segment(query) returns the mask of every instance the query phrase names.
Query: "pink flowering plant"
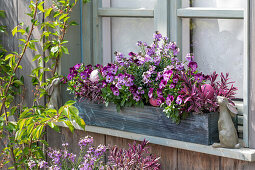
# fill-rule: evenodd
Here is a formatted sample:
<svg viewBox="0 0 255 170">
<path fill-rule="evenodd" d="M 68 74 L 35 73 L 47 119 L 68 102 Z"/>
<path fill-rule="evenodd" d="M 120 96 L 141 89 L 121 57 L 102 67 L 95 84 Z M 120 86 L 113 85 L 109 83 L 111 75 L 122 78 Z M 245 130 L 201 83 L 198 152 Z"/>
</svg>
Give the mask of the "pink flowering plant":
<svg viewBox="0 0 255 170">
<path fill-rule="evenodd" d="M 140 41 L 136 44 L 140 47 L 140 52 L 130 52 L 126 58 L 121 52 L 115 52 L 116 57 L 114 63 L 110 63 L 105 66 L 98 65 L 93 68 L 91 65 L 85 66 L 83 64 L 74 66 L 70 69 L 70 73 L 67 78 L 69 89 L 78 96 L 87 98 L 93 100 L 104 102 L 105 104 L 112 103 L 116 104 L 118 111 L 123 107 L 151 105 L 163 107 L 167 117 L 171 118 L 174 122 L 179 123 L 181 119 L 186 117 L 190 112 L 203 113 L 216 111 L 218 108 L 216 97 L 219 95 L 224 96 L 230 99 L 234 98 L 235 92 L 237 90 L 229 80 L 229 75 L 224 76 L 222 73 L 218 82 L 218 74 L 214 73 L 210 75 L 206 75 L 198 71 L 198 66 L 192 54 L 188 54 L 185 61 L 179 61 L 178 56 L 179 49 L 175 43 L 169 41 L 167 37 L 163 37 L 158 31 L 154 35 L 153 43 L 150 45 Z M 91 74 L 96 68 L 97 72 L 92 77 Z"/>
</svg>

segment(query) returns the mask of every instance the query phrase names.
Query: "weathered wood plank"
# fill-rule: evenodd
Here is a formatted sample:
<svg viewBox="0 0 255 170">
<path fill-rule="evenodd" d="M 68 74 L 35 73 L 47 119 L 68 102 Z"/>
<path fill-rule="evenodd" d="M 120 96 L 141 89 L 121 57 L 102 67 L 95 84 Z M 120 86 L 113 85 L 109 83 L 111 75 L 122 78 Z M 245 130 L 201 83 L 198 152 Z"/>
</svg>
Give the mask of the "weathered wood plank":
<svg viewBox="0 0 255 170">
<path fill-rule="evenodd" d="M 149 106 L 145 106 L 144 108 L 137 108 L 133 107 L 125 108 L 119 112 L 116 111 L 115 105 L 110 105 L 106 107 L 102 104 L 95 104 L 84 100 L 84 101 L 77 102 L 76 106 L 77 106 L 80 112 L 80 116 L 84 119 L 87 125 L 97 126 L 141 134 L 160 137 L 177 140 L 196 143 L 204 144 L 208 145 L 218 141 L 218 129 L 217 125 L 218 119 L 218 114 L 216 113 L 204 114 L 200 115 L 194 114 L 190 114 L 190 116 L 184 120 L 178 125 L 174 123 L 168 118 L 165 115 L 162 111 L 162 108 L 157 108 Z"/>
<path fill-rule="evenodd" d="M 216 156 L 209 155 L 201 153 L 188 151 L 178 149 L 178 170 L 219 170 L 220 168 L 219 164 L 220 162 L 220 157 Z"/>
<path fill-rule="evenodd" d="M 232 159 L 221 157 L 221 161 L 220 164 L 221 170 L 254 170 L 255 168 L 255 162 L 248 162 Z"/>
<path fill-rule="evenodd" d="M 177 149 L 169 147 L 152 144 L 147 145 L 150 147 L 150 151 L 152 154 L 157 156 L 160 157 L 161 170 L 177 170 Z M 133 140 L 125 139 L 117 137 L 109 136 L 107 134 L 106 138 L 106 142 L 107 146 L 108 144 L 112 146 L 116 145 L 119 147 L 125 148 L 128 149 L 129 145 L 129 144 L 133 144 L 134 141 Z M 140 143 L 142 142 L 138 142 L 136 143 Z"/>
<path fill-rule="evenodd" d="M 80 148 L 78 144 L 79 140 L 84 137 L 87 136 L 92 136 L 94 139 L 94 146 L 97 146 L 101 144 L 105 144 L 105 135 L 98 134 L 90 132 L 87 132 L 79 130 L 75 130 L 73 134 L 68 128 L 65 128 L 61 127 L 59 133 L 52 129 L 48 127 L 47 130 L 47 140 L 49 144 L 49 147 L 60 149 L 61 148 L 63 143 L 68 143 L 69 145 L 70 151 L 76 153 L 76 154 L 79 153 Z"/>
</svg>

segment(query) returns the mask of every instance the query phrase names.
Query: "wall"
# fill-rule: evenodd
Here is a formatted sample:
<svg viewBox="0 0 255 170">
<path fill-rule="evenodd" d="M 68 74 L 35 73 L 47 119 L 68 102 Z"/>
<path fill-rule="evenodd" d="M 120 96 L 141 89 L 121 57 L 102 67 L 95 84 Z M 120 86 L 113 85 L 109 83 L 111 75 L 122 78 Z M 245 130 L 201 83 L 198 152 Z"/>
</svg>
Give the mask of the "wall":
<svg viewBox="0 0 255 170">
<path fill-rule="evenodd" d="M 153 144 L 149 144 L 151 152 L 156 155 L 161 157 L 160 161 L 162 170 L 255 170 L 255 162 L 248 162 L 232 159 L 225 158 L 201 153 L 188 151 L 180 149 L 172 148 Z M 61 128 L 60 133 L 58 133 L 51 129 L 48 129 L 48 133 L 47 138 L 48 138 L 49 146 L 53 147 L 60 148 L 62 143 L 69 143 L 72 152 L 78 153 L 79 149 L 78 143 L 79 139 L 88 135 L 93 136 L 94 138 L 94 145 L 97 146 L 100 144 L 109 145 L 107 144 L 114 145 L 118 145 L 119 147 L 123 147 L 127 148 L 129 143 L 133 143 L 133 141 L 128 139 L 121 138 L 105 135 L 93 133 L 77 130 L 72 134 L 69 129 L 65 128 Z"/>
<path fill-rule="evenodd" d="M 162 169 L 169 170 L 183 170 L 188 169 L 203 170 L 207 169 L 226 170 L 244 169 L 251 170 L 255 169 L 255 163 L 246 162 L 237 160 L 231 159 L 193 152 L 158 145 L 150 144 L 152 152 L 161 157 L 161 161 Z M 47 140 L 52 147 L 60 147 L 62 143 L 67 142 L 70 144 L 73 151 L 77 152 L 79 148 L 76 145 L 79 139 L 87 135 L 92 135 L 95 139 L 95 145 L 102 144 L 106 144 L 117 145 L 121 147 L 127 147 L 127 144 L 133 142 L 131 140 L 98 134 L 75 130 L 75 133 L 71 133 L 67 128 L 61 128 L 61 132 L 57 134 L 54 130 L 48 129 L 47 136 Z M 8 31 L 10 32 L 15 25 L 20 22 L 29 23 L 28 17 L 24 14 L 24 10 L 27 6 L 29 0 L 0 0 L 0 10 L 7 10 L 7 18 L 0 21 L 7 25 L 8 25 Z M 80 62 L 80 47 L 79 37 L 80 31 L 79 27 L 74 28 L 68 33 L 67 38 L 70 42 L 69 46 L 70 48 L 70 56 L 64 56 L 62 67 L 63 73 L 66 74 L 69 67 L 74 65 L 76 63 Z M 22 64 L 24 69 L 21 74 L 25 75 L 25 82 L 26 88 L 24 92 L 25 96 L 24 104 L 31 105 L 31 101 L 32 87 L 29 85 L 30 79 L 28 75 L 35 64 L 31 63 L 34 52 L 28 51 Z M 18 47 L 17 38 L 13 36 L 9 33 L 9 35 L 5 35 L 1 38 L 5 43 L 5 49 L 18 51 Z M 78 5 L 75 11 L 74 9 L 73 17 L 79 21 L 79 7 Z M 254 146 L 254 126 L 250 126 L 253 137 L 251 140 Z M 85 51 L 84 57 L 89 62 L 88 56 L 92 55 Z M 85 12 L 87 14 L 92 14 L 88 5 Z M 90 49 L 89 44 L 86 44 L 86 40 L 84 44 L 84 49 Z M 33 36 L 38 37 L 40 32 L 38 29 Z M 64 94 L 63 94 L 64 101 L 71 98 Z M 91 26 L 89 21 L 85 21 L 87 26 Z M 85 30 L 89 37 L 92 35 Z M 0 143 L 0 147 L 5 144 Z M 254 112 L 254 107 L 252 111 Z"/>
</svg>

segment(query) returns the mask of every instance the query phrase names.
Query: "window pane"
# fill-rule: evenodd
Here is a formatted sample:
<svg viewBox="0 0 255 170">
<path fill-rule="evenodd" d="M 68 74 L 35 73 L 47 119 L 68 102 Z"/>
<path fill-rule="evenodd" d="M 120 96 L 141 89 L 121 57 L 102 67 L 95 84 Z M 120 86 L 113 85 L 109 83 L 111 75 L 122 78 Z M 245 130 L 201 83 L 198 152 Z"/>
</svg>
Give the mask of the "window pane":
<svg viewBox="0 0 255 170">
<path fill-rule="evenodd" d="M 154 9 L 155 5 L 155 4 L 157 0 L 112 0 L 111 3 L 111 7 L 116 8 L 139 8 L 150 9 Z"/>
<path fill-rule="evenodd" d="M 205 7 L 222 8 L 245 8 L 245 1 L 241 0 L 192 0 L 190 1 L 192 6 L 195 7 Z"/>
<path fill-rule="evenodd" d="M 104 64 L 105 64 L 111 60 L 112 61 L 115 59 L 114 54 L 115 51 L 118 51 L 122 53 L 126 56 L 127 56 L 129 52 L 134 51 L 132 52 L 136 52 L 140 49 L 136 46 L 137 41 L 144 41 L 151 45 L 152 41 L 152 37 L 154 32 L 154 19 L 152 18 L 122 18 L 112 17 L 111 20 L 110 29 L 111 31 L 104 31 L 103 29 L 103 51 Z M 111 55 L 106 48 L 109 48 L 109 43 L 111 46 Z M 106 29 L 106 27 L 102 27 Z"/>
<path fill-rule="evenodd" d="M 237 97 L 242 99 L 242 95 L 243 89 L 242 90 L 243 76 L 243 48 L 244 44 L 243 35 L 243 20 L 236 20 L 210 19 L 193 19 L 192 25 L 191 38 L 192 43 L 191 46 L 191 51 L 193 51 L 196 60 L 201 71 L 207 74 L 211 73 L 214 71 L 226 73 L 230 73 L 231 80 L 236 81 L 235 85 L 239 88 L 238 92 Z"/>
</svg>

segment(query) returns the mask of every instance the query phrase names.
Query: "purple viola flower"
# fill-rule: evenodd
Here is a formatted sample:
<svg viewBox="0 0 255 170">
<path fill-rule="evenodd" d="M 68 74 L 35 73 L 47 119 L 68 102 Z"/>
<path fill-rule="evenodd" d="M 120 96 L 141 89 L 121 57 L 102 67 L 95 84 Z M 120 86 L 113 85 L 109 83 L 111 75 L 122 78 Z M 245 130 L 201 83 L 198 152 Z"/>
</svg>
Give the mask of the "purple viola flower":
<svg viewBox="0 0 255 170">
<path fill-rule="evenodd" d="M 173 84 L 170 84 L 169 88 L 171 89 L 175 88 L 176 84 L 172 83 Z"/>
<path fill-rule="evenodd" d="M 102 81 L 102 86 L 104 89 L 107 85 L 108 84 L 104 81 Z"/>
<path fill-rule="evenodd" d="M 163 97 L 162 89 L 157 89 L 157 96 L 159 97 Z"/>
<path fill-rule="evenodd" d="M 163 97 L 158 97 L 157 100 L 157 104 L 160 105 L 165 102 L 165 98 Z"/>
<path fill-rule="evenodd" d="M 122 87 L 121 83 L 118 82 L 115 86 L 119 89 L 122 89 Z"/>
<path fill-rule="evenodd" d="M 86 79 L 88 78 L 88 75 L 87 71 L 84 71 L 80 73 L 81 79 L 85 80 Z"/>
<path fill-rule="evenodd" d="M 150 88 L 148 93 L 148 97 L 151 98 L 153 97 L 153 94 L 154 88 Z"/>
<path fill-rule="evenodd" d="M 182 101 L 183 99 L 181 95 L 179 95 L 176 100 L 176 102 L 178 105 L 182 104 Z"/>
<path fill-rule="evenodd" d="M 144 89 L 143 91 L 142 87 L 138 87 L 138 90 L 135 92 L 138 94 L 144 94 Z"/>
<path fill-rule="evenodd" d="M 109 73 L 106 77 L 106 82 L 109 83 L 113 82 L 114 78 L 114 76 L 110 74 Z"/>
<path fill-rule="evenodd" d="M 166 70 L 163 74 L 163 79 L 166 81 L 168 81 L 170 78 L 173 72 L 172 70 Z"/>
<path fill-rule="evenodd" d="M 182 63 L 178 64 L 177 63 L 176 68 L 179 72 L 180 71 L 184 70 L 184 64 Z"/>
<path fill-rule="evenodd" d="M 194 56 L 192 54 L 188 53 L 185 58 L 187 58 L 185 59 L 189 62 L 192 62 L 194 60 Z"/>
<path fill-rule="evenodd" d="M 133 98 L 136 102 L 140 101 L 141 97 L 137 94 L 135 94 L 137 93 L 133 94 Z"/>
<path fill-rule="evenodd" d="M 169 107 L 170 106 L 172 102 L 174 99 L 175 98 L 171 95 L 167 95 L 169 96 L 166 98 L 166 103 Z"/>
<path fill-rule="evenodd" d="M 201 83 L 204 79 L 203 75 L 200 73 L 199 74 L 195 74 L 195 80 L 199 83 Z"/>
<path fill-rule="evenodd" d="M 73 79 L 72 78 L 75 76 L 72 74 L 68 74 L 67 78 L 69 81 Z"/>
<path fill-rule="evenodd" d="M 130 57 L 135 56 L 137 55 L 133 52 L 129 52 L 129 54 L 128 54 Z"/>
<path fill-rule="evenodd" d="M 196 62 L 191 61 L 190 63 L 189 61 L 188 67 L 191 68 L 192 72 L 195 72 L 197 68 L 198 67 Z"/>
<path fill-rule="evenodd" d="M 161 80 L 160 85 L 159 83 L 159 88 L 162 89 L 163 88 L 167 85 L 167 81 L 165 80 Z"/>
<path fill-rule="evenodd" d="M 78 70 L 80 68 L 81 64 L 76 64 L 74 67 L 75 70 Z"/>
<path fill-rule="evenodd" d="M 116 88 L 114 88 L 113 93 L 115 96 L 119 96 L 119 90 Z"/>
<path fill-rule="evenodd" d="M 179 77 L 180 76 L 176 75 L 174 76 L 173 76 L 172 80 L 174 81 L 172 82 L 176 84 L 178 82 L 179 78 Z"/>
</svg>

